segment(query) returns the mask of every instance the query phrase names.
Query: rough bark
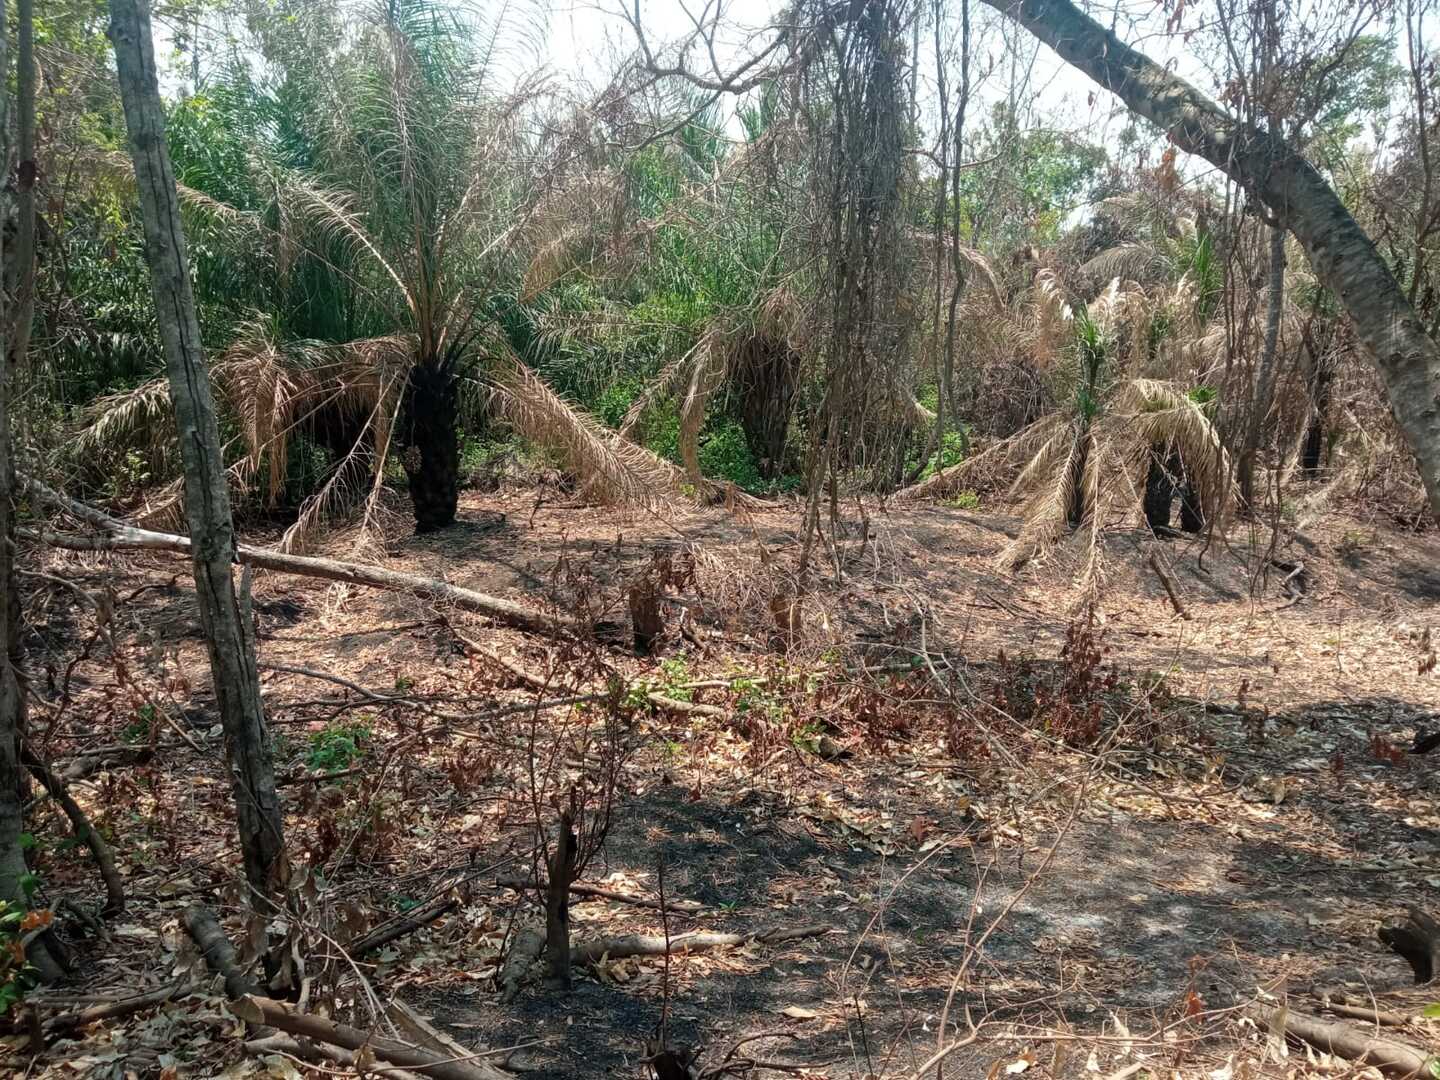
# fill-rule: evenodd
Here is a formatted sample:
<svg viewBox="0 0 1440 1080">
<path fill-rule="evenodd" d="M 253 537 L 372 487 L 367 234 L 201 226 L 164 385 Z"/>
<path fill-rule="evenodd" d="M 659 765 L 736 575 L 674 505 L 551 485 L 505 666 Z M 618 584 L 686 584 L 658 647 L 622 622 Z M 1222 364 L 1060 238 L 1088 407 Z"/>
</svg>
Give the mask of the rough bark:
<svg viewBox="0 0 1440 1080">
<path fill-rule="evenodd" d="M 458 383 L 446 365 L 432 362 L 418 364 L 411 370 L 406 395 L 406 421 L 407 449 L 405 463 L 417 532 L 424 533 L 444 528 L 454 522 L 458 503 L 459 478 L 458 413 Z"/>
<path fill-rule="evenodd" d="M 547 986 L 567 991 L 572 987 L 571 966 L 569 891 L 575 877 L 578 858 L 578 840 L 572 815 L 566 810 L 561 810 L 557 834 L 547 861 L 546 914 L 546 942 Z"/>
<path fill-rule="evenodd" d="M 1254 506 L 1254 474 L 1256 462 L 1273 399 L 1278 367 L 1279 338 L 1284 306 L 1284 273 L 1286 265 L 1284 247 L 1284 229 L 1273 226 L 1270 230 L 1269 259 L 1269 275 L 1266 324 L 1262 353 L 1257 367 L 1246 430 L 1238 464 L 1238 485 L 1241 504 L 1246 507 Z"/>
<path fill-rule="evenodd" d="M 1376 248 L 1319 172 L 1281 138 L 1235 119 L 1192 86 L 1129 46 L 1067 0 L 984 0 L 990 6 L 1016 20 L 1062 58 L 1121 99 L 1133 111 L 1159 125 L 1178 148 L 1206 159 L 1248 190 L 1297 238 L 1321 283 L 1336 295 L 1382 375 L 1392 411 L 1417 461 L 1433 513 L 1440 517 L 1440 346 L 1431 338 Z"/>
<path fill-rule="evenodd" d="M 27 357 L 31 334 L 35 300 L 37 227 L 35 186 L 39 172 L 36 157 L 36 72 L 34 47 L 33 0 L 22 0 L 17 5 L 17 115 L 16 119 L 17 153 L 14 188 L 17 213 L 14 254 L 8 265 L 10 291 L 14 301 L 11 323 L 11 338 L 8 345 L 12 363 L 19 364 Z"/>
<path fill-rule="evenodd" d="M 1331 1022 L 1285 1009 L 1269 1022 L 1272 1029 L 1282 1022 L 1284 1035 L 1327 1053 L 1376 1068 L 1386 1075 L 1400 1077 L 1423 1077 L 1436 1075 L 1432 1070 L 1440 1064 L 1440 1058 L 1404 1043 L 1376 1036 L 1347 1024 Z"/>
<path fill-rule="evenodd" d="M 20 741 L 24 731 L 26 714 L 20 629 L 18 586 L 14 569 L 14 527 L 13 506 L 16 478 L 11 452 L 10 394 L 13 366 L 8 298 L 0 290 L 0 357 L 7 358 L 0 366 L 0 604 L 4 604 L 0 614 L 0 900 L 27 909 L 29 904 L 25 886 L 28 873 L 23 846 L 25 774 L 20 760 Z M 64 974 L 60 964 L 40 938 L 27 949 L 27 958 L 44 981 L 52 981 Z M 8 169 L 10 151 L 6 113 L 6 94 L 0 89 L 0 169 Z M 9 69 L 9 51 L 6 13 L 0 10 L 0 87 Z M 27 20 L 31 4 L 21 0 L 22 20 Z M 0 264 L 4 263 L 4 234 L 0 229 Z M 33 94 L 33 72 L 30 81 Z"/>
<path fill-rule="evenodd" d="M 191 538 L 192 563 L 214 685 L 230 763 L 244 869 L 256 902 L 270 902 L 284 889 L 283 825 L 265 731 L 256 658 L 245 633 L 233 577 L 236 549 L 221 443 L 194 300 L 175 181 L 166 142 L 148 6 L 145 0 L 111 0 L 109 33 L 115 48 L 117 71 L 143 219 L 146 251 L 179 438 L 184 479 L 184 505 Z"/>
</svg>

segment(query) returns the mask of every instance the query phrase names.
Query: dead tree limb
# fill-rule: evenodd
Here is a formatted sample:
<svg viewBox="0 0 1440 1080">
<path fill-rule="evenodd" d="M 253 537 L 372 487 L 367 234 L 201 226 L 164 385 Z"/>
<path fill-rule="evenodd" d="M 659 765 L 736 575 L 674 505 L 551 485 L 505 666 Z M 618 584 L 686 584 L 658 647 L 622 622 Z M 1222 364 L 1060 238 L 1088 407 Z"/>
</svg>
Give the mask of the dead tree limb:
<svg viewBox="0 0 1440 1080">
<path fill-rule="evenodd" d="M 357 960 L 405 935 L 431 923 L 455 909 L 459 902 L 457 898 L 450 896 L 438 898 L 388 922 L 364 935 L 346 946 L 346 951 L 352 959 Z"/>
<path fill-rule="evenodd" d="M 138 995 L 94 1004 L 81 1009 L 57 1014 L 44 1021 L 43 1029 L 47 1037 L 51 1037 L 88 1026 L 93 1023 L 129 1015 L 180 997 L 184 997 L 195 989 L 195 984 L 183 978 L 172 983 Z"/>
<path fill-rule="evenodd" d="M 500 977 L 501 994 L 499 999 L 502 1004 L 511 1002 L 516 998 L 527 975 L 544 950 L 545 936 L 534 929 L 524 929 L 515 936 L 508 951 Z"/>
<path fill-rule="evenodd" d="M 364 564 L 289 554 L 243 544 L 236 547 L 236 560 L 244 566 L 404 593 L 482 614 L 504 625 L 551 636 L 581 631 L 580 619 L 537 611 L 522 605 L 438 580 Z M 189 555 L 192 543 L 188 537 L 135 527 L 72 499 L 31 478 L 25 478 L 28 489 L 41 499 L 101 530 L 101 536 L 87 536 L 49 531 L 38 534 L 40 542 L 69 550 L 96 551 L 150 551 Z"/>
<path fill-rule="evenodd" d="M 182 916 L 182 925 L 200 949 L 208 968 L 223 977 L 227 996 L 236 999 L 258 992 L 258 985 L 240 968 L 234 948 L 215 916 L 205 906 L 196 904 L 187 908 Z"/>
<path fill-rule="evenodd" d="M 661 910 L 663 905 L 656 899 L 580 883 L 573 883 L 569 889 L 573 895 L 594 897 L 632 905 Z M 507 875 L 497 879 L 497 886 L 521 891 L 534 890 L 544 892 L 548 887 L 548 883 L 519 875 Z M 662 909 L 681 913 L 699 913 L 705 911 L 705 906 L 699 902 L 680 900 L 666 900 Z"/>
<path fill-rule="evenodd" d="M 1179 595 L 1177 586 L 1172 576 L 1161 564 L 1156 554 L 1152 551 L 1148 560 L 1150 566 L 1155 572 L 1176 612 L 1182 619 L 1190 620 L 1191 616 L 1185 607 Z"/>
<path fill-rule="evenodd" d="M 366 1055 L 336 1046 L 308 1039 L 298 1039 L 288 1035 L 272 1035 L 267 1037 L 248 1040 L 242 1044 L 245 1052 L 260 1058 L 279 1054 L 315 1064 L 334 1063 L 355 1071 L 359 1074 L 385 1077 L 389 1080 L 418 1080 L 421 1074 L 400 1068 L 373 1068 L 360 1059 Z"/>
<path fill-rule="evenodd" d="M 1283 1008 L 1276 1015 L 1269 1018 L 1272 1030 L 1277 1020 L 1283 1023 L 1284 1034 L 1292 1039 L 1354 1062 L 1374 1066 L 1387 1075 L 1401 1077 L 1419 1077 L 1432 1076 L 1431 1068 L 1440 1064 L 1440 1059 L 1405 1043 L 1373 1036 L 1350 1025 L 1327 1021 Z"/>
<path fill-rule="evenodd" d="M 106 903 L 102 913 L 107 916 L 119 915 L 125 908 L 125 891 L 110 847 L 91 824 L 87 815 L 71 795 L 63 780 L 26 747 L 22 745 L 21 752 L 22 763 L 60 807 L 70 822 L 75 837 L 88 847 L 96 863 L 106 890 Z"/>
<path fill-rule="evenodd" d="M 718 948 L 738 946 L 750 941 L 770 945 L 823 936 L 834 928 L 826 925 L 815 924 L 804 926 L 774 929 L 755 934 L 702 932 L 698 931 L 669 937 L 668 950 L 670 954 L 702 951 Z M 579 964 L 594 963 L 605 957 L 612 959 L 635 956 L 662 956 L 667 954 L 667 941 L 663 936 L 635 934 L 601 938 L 574 946 L 571 951 L 571 962 Z"/>
<path fill-rule="evenodd" d="M 403 1068 L 412 1069 L 439 1080 L 511 1080 L 510 1074 L 478 1060 L 461 1060 L 348 1026 L 329 1019 L 304 1012 L 290 1004 L 259 996 L 248 995 L 230 1003 L 230 1010 L 238 1017 L 253 1025 L 268 1026 L 295 1036 L 354 1050 L 366 1047 L 378 1059 Z"/>
</svg>

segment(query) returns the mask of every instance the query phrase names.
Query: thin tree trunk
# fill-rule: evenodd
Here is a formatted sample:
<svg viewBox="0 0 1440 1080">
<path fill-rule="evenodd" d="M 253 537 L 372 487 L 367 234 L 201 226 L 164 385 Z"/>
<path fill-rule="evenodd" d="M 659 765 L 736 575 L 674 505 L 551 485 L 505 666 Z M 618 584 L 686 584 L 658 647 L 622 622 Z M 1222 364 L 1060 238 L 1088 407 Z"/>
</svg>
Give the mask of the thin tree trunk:
<svg viewBox="0 0 1440 1080">
<path fill-rule="evenodd" d="M 25 726 L 26 713 L 23 680 L 18 591 L 13 561 L 15 472 L 12 458 L 9 400 L 15 354 L 9 349 L 12 337 L 7 297 L 0 293 L 0 366 L 0 601 L 5 607 L 0 613 L 0 900 L 24 910 L 30 906 L 26 887 L 29 877 L 22 840 L 25 831 L 23 814 L 25 775 L 20 758 L 20 742 Z M 8 172 L 10 153 L 5 85 L 9 69 L 8 22 L 4 10 L 0 10 L 0 170 Z M 64 973 L 41 939 L 27 949 L 26 958 L 36 969 L 42 981 L 54 981 Z M 31 22 L 31 0 L 21 0 L 19 7 L 22 28 Z M 4 231 L 0 229 L 0 266 L 4 261 Z M 28 80 L 21 74 L 22 88 L 27 81 L 33 95 L 33 70 Z"/>
<path fill-rule="evenodd" d="M 1284 230 L 1277 226 L 1270 229 L 1269 259 L 1269 278 L 1266 327 L 1262 354 L 1257 369 L 1246 432 L 1239 460 L 1238 481 L 1241 504 L 1246 507 L 1254 506 L 1254 469 L 1273 399 L 1278 367 L 1278 346 L 1284 306 L 1284 272 L 1286 266 L 1284 248 Z"/>
<path fill-rule="evenodd" d="M 1061 57 L 1117 96 L 1133 111 L 1158 124 L 1178 148 L 1203 157 L 1259 198 L 1302 245 L 1320 282 L 1337 296 L 1382 374 L 1393 413 L 1417 461 L 1433 513 L 1440 517 L 1440 346 L 1429 335 L 1375 246 L 1318 171 L 1281 139 L 1235 119 L 1193 87 L 1126 44 L 1067 0 L 984 0 L 990 6 L 1016 20 Z"/>
<path fill-rule="evenodd" d="M 232 572 L 236 559 L 236 545 L 217 421 L 202 346 L 175 183 L 166 140 L 147 0 L 110 0 L 110 30 L 144 224 L 147 257 L 179 437 L 194 576 L 220 717 L 225 732 L 245 874 L 256 902 L 270 902 L 282 892 L 285 882 L 283 824 L 266 737 L 255 654 L 245 630 Z"/>
<path fill-rule="evenodd" d="M 11 279 L 11 293 L 15 303 L 11 325 L 11 338 L 8 344 L 12 364 L 17 365 L 27 357 L 34 313 L 36 267 L 35 263 L 37 227 L 34 189 L 39 170 L 35 158 L 36 104 L 36 77 L 34 51 L 33 0 L 23 0 L 17 7 L 17 156 L 15 185 L 17 214 L 14 257 L 8 268 Z"/>
<path fill-rule="evenodd" d="M 573 817 L 568 810 L 561 810 L 556 838 L 547 861 L 546 914 L 546 941 L 547 985 L 567 992 L 572 987 L 570 936 L 569 889 L 576 875 L 578 844 Z"/>
</svg>

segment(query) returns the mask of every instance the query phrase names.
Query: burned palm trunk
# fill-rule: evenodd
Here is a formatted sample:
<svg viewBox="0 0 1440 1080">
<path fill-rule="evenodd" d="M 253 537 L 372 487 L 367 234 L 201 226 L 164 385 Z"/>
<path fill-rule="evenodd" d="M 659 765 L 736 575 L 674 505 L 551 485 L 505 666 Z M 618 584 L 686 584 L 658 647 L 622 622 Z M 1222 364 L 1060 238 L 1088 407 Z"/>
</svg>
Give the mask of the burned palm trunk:
<svg viewBox="0 0 1440 1080">
<path fill-rule="evenodd" d="M 740 385 L 741 407 L 741 425 L 759 473 L 765 479 L 775 479 L 783 473 L 791 416 L 798 384 L 799 356 L 783 342 L 757 336 L 748 345 L 736 372 Z"/>
<path fill-rule="evenodd" d="M 573 812 L 563 808 L 559 814 L 559 828 L 547 860 L 546 913 L 546 938 L 547 986 L 568 991 L 572 986 L 570 942 L 570 921 L 569 902 L 570 888 L 577 874 L 579 858 L 579 844 Z"/>
<path fill-rule="evenodd" d="M 1308 478 L 1316 478 L 1325 462 L 1325 455 L 1333 373 L 1329 359 L 1311 352 L 1310 392 L 1311 402 L 1310 413 L 1300 455 L 1302 472 Z"/>
<path fill-rule="evenodd" d="M 1173 504 L 1177 491 L 1176 477 L 1179 471 L 1179 457 L 1173 453 L 1167 458 L 1163 457 L 1163 450 L 1151 451 L 1150 461 L 1143 498 L 1143 509 L 1147 525 L 1153 530 L 1167 529 L 1170 525 Z"/>
<path fill-rule="evenodd" d="M 223 452 L 194 299 L 176 186 L 165 134 L 165 117 L 159 91 L 148 4 L 145 0 L 111 0 L 109 33 L 115 49 L 117 71 L 144 227 L 146 254 L 178 432 L 184 480 L 184 506 L 190 533 L 193 574 L 221 724 L 225 733 L 243 862 L 253 901 L 262 907 L 275 903 L 285 886 L 283 823 L 266 736 L 255 653 L 232 575 L 237 555 Z"/>
<path fill-rule="evenodd" d="M 454 522 L 458 503 L 459 479 L 459 445 L 458 441 L 459 385 L 449 364 L 439 359 L 430 359 L 415 365 L 410 374 L 405 397 L 403 432 L 405 439 L 404 465 L 407 475 L 417 532 L 423 533 L 445 528 Z"/>
</svg>

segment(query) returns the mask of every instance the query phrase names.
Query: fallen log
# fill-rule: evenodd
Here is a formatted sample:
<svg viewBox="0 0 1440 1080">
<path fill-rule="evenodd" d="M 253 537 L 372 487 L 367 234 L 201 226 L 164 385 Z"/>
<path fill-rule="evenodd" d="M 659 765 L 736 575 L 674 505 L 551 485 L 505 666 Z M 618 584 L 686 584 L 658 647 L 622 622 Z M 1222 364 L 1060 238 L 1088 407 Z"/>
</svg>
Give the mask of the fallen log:
<svg viewBox="0 0 1440 1080">
<path fill-rule="evenodd" d="M 1159 579 L 1175 611 L 1182 619 L 1190 620 L 1191 616 L 1181 600 L 1176 582 L 1169 572 L 1162 566 L 1156 554 L 1152 552 L 1149 557 L 1148 563 Z"/>
<path fill-rule="evenodd" d="M 670 936 L 636 934 L 602 938 L 578 944 L 571 949 L 572 964 L 596 963 L 603 958 L 615 959 L 637 956 L 663 956 L 667 954 L 686 953 L 741 945 L 751 941 L 769 945 L 822 936 L 834 929 L 827 925 L 814 924 L 798 927 L 778 928 L 758 933 L 721 933 L 697 931 Z"/>
<path fill-rule="evenodd" d="M 660 900 L 581 883 L 575 883 L 570 886 L 571 895 L 604 899 L 626 904 L 662 910 L 662 906 Z M 520 875 L 507 875 L 497 879 L 496 886 L 522 891 L 537 890 L 543 892 L 548 888 L 547 883 Z M 676 900 L 665 900 L 663 910 L 681 913 L 699 913 L 705 910 L 704 905 L 696 901 Z"/>
<path fill-rule="evenodd" d="M 500 977 L 501 994 L 499 999 L 502 1004 L 511 1002 L 517 997 L 527 975 L 544 950 L 545 942 L 544 934 L 530 927 L 519 932 L 511 942 Z"/>
<path fill-rule="evenodd" d="M 304 1012 L 291 1004 L 256 995 L 247 995 L 228 1004 L 232 1014 L 253 1025 L 267 1026 L 294 1036 L 353 1050 L 367 1048 L 376 1058 L 396 1066 L 417 1071 L 439 1080 L 511 1080 L 510 1074 L 478 1060 L 460 1060 L 406 1043 L 347 1026 L 327 1018 Z"/>
<path fill-rule="evenodd" d="M 1429 1077 L 1437 1074 L 1431 1070 L 1440 1067 L 1440 1058 L 1398 1041 L 1373 1036 L 1348 1024 L 1331 1022 L 1283 1008 L 1270 1017 L 1269 1027 L 1274 1030 L 1278 1021 L 1289 1038 L 1330 1054 L 1361 1064 L 1373 1066 L 1387 1075 L 1401 1077 Z"/>
<path fill-rule="evenodd" d="M 205 906 L 196 904 L 187 908 L 182 915 L 182 925 L 200 949 L 209 970 L 223 977 L 227 996 L 234 999 L 257 992 L 258 986 L 239 966 L 234 948 L 215 916 Z"/>
<path fill-rule="evenodd" d="M 547 613 L 435 579 L 368 565 L 315 557 L 293 555 L 242 544 L 237 546 L 237 561 L 245 566 L 410 594 L 481 614 L 503 624 L 545 635 L 575 633 L 590 629 L 573 617 Z M 25 479 L 27 488 L 41 499 L 102 531 L 101 536 L 85 536 L 46 530 L 32 535 L 45 544 L 70 550 L 93 551 L 155 551 L 189 556 L 192 544 L 188 537 L 135 527 L 62 494 L 32 479 Z"/>
</svg>

